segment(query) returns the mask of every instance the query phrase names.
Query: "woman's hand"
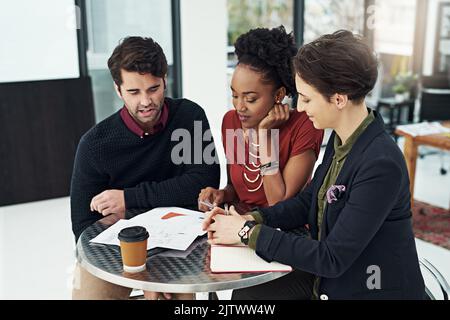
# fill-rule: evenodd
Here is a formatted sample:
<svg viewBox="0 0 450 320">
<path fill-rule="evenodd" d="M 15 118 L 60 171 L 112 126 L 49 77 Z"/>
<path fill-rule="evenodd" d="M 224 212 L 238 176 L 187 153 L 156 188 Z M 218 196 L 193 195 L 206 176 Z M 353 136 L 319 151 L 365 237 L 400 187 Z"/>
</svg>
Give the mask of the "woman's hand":
<svg viewBox="0 0 450 320">
<path fill-rule="evenodd" d="M 243 226 L 247 219 L 237 213 L 233 205 L 229 210 L 229 215 L 225 215 L 225 211 L 220 208 L 216 208 L 209 212 L 207 214 L 202 226 L 204 230 L 208 230 L 208 244 L 235 244 L 240 243 L 240 238 L 238 235 L 238 233 Z"/>
<path fill-rule="evenodd" d="M 201 191 L 198 198 L 198 206 L 199 210 L 204 212 L 209 211 L 212 209 L 210 208 L 204 204 L 200 203 L 203 202 L 208 202 L 212 204 L 214 208 L 215 207 L 219 206 L 224 202 L 225 192 L 226 191 L 222 190 L 215 189 L 211 187 L 207 187 L 207 188 L 201 190 Z"/>
<path fill-rule="evenodd" d="M 210 226 L 210 224 L 214 222 L 214 216 L 220 214 L 225 215 L 225 210 L 221 208 L 217 207 L 215 207 L 215 208 L 208 212 L 206 212 L 206 215 L 204 220 L 202 224 L 202 230 L 206 231 Z M 208 231 L 208 240 L 213 238 L 212 232 Z M 232 205 L 233 209 L 235 208 Z"/>
<path fill-rule="evenodd" d="M 269 112 L 266 117 L 262 119 L 258 126 L 258 129 L 263 129 L 268 130 L 276 128 L 279 128 L 281 125 L 289 120 L 290 114 L 289 105 L 275 104 L 274 106 Z"/>
</svg>

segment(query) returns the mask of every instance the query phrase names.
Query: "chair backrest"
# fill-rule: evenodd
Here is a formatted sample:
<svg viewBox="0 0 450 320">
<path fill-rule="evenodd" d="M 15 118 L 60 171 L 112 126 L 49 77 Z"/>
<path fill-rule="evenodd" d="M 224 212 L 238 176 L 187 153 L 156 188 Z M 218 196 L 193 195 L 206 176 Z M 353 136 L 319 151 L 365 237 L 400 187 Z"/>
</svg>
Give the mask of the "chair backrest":
<svg viewBox="0 0 450 320">
<path fill-rule="evenodd" d="M 450 77 L 444 76 L 421 76 L 420 79 L 421 86 L 425 88 L 444 89 L 450 89 Z"/>
<path fill-rule="evenodd" d="M 450 79 L 447 77 L 437 77 L 429 76 L 431 77 L 421 76 L 420 104 L 419 121 L 435 121 L 450 120 Z"/>
<path fill-rule="evenodd" d="M 426 88 L 422 88 L 421 92 L 420 105 L 419 121 L 437 121 L 450 120 L 450 89 L 442 89 Z"/>
<path fill-rule="evenodd" d="M 428 271 L 429 273 L 438 284 L 442 292 L 444 301 L 445 300 L 449 300 L 450 292 L 450 287 L 445 279 L 436 267 L 427 260 L 423 258 L 419 258 L 419 263 L 422 268 L 422 270 L 424 269 Z M 436 300 L 435 296 L 432 293 L 430 289 L 430 284 L 425 283 L 425 289 L 426 293 L 431 300 Z"/>
</svg>

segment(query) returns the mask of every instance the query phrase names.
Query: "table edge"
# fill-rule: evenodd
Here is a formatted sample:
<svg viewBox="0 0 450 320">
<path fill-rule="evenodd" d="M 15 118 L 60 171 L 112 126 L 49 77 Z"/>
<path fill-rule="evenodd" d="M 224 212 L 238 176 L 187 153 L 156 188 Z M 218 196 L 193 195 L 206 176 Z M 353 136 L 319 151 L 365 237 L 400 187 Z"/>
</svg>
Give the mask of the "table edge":
<svg viewBox="0 0 450 320">
<path fill-rule="evenodd" d="M 159 292 L 182 293 L 211 292 L 244 288 L 265 283 L 289 274 L 291 272 L 267 272 L 253 277 L 222 282 L 199 284 L 170 284 L 150 282 L 126 278 L 122 276 L 112 274 L 97 267 L 88 262 L 81 244 L 79 240 L 76 247 L 76 257 L 79 264 L 87 271 L 94 276 L 111 283 L 125 287 L 142 290 Z"/>
</svg>

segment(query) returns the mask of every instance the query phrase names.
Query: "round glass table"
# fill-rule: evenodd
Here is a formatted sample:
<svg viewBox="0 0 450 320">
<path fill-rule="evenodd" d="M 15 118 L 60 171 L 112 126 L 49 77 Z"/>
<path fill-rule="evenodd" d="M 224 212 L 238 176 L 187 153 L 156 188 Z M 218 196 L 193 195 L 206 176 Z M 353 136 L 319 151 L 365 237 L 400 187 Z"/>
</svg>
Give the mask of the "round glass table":
<svg viewBox="0 0 450 320">
<path fill-rule="evenodd" d="M 159 292 L 183 293 L 210 292 L 248 287 L 264 283 L 289 274 L 284 272 L 240 273 L 212 273 L 210 269 L 210 247 L 205 236 L 199 238 L 184 252 L 169 250 L 149 255 L 147 259 L 146 270 L 139 273 L 128 273 L 123 270 L 120 248 L 118 246 L 98 244 L 89 241 L 118 221 L 110 216 L 98 221 L 86 229 L 81 235 L 77 243 L 77 259 L 81 266 L 96 277 L 115 284 L 131 288 Z"/>
</svg>

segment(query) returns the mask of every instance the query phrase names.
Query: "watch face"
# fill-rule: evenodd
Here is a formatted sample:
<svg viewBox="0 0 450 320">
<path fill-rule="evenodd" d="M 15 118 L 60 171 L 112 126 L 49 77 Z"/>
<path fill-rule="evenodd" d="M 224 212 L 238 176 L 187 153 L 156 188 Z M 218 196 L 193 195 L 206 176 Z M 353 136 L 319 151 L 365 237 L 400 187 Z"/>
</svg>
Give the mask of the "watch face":
<svg viewBox="0 0 450 320">
<path fill-rule="evenodd" d="M 244 236 L 246 235 L 249 230 L 249 227 L 248 226 L 244 226 L 239 232 L 239 236 L 243 237 Z"/>
</svg>

